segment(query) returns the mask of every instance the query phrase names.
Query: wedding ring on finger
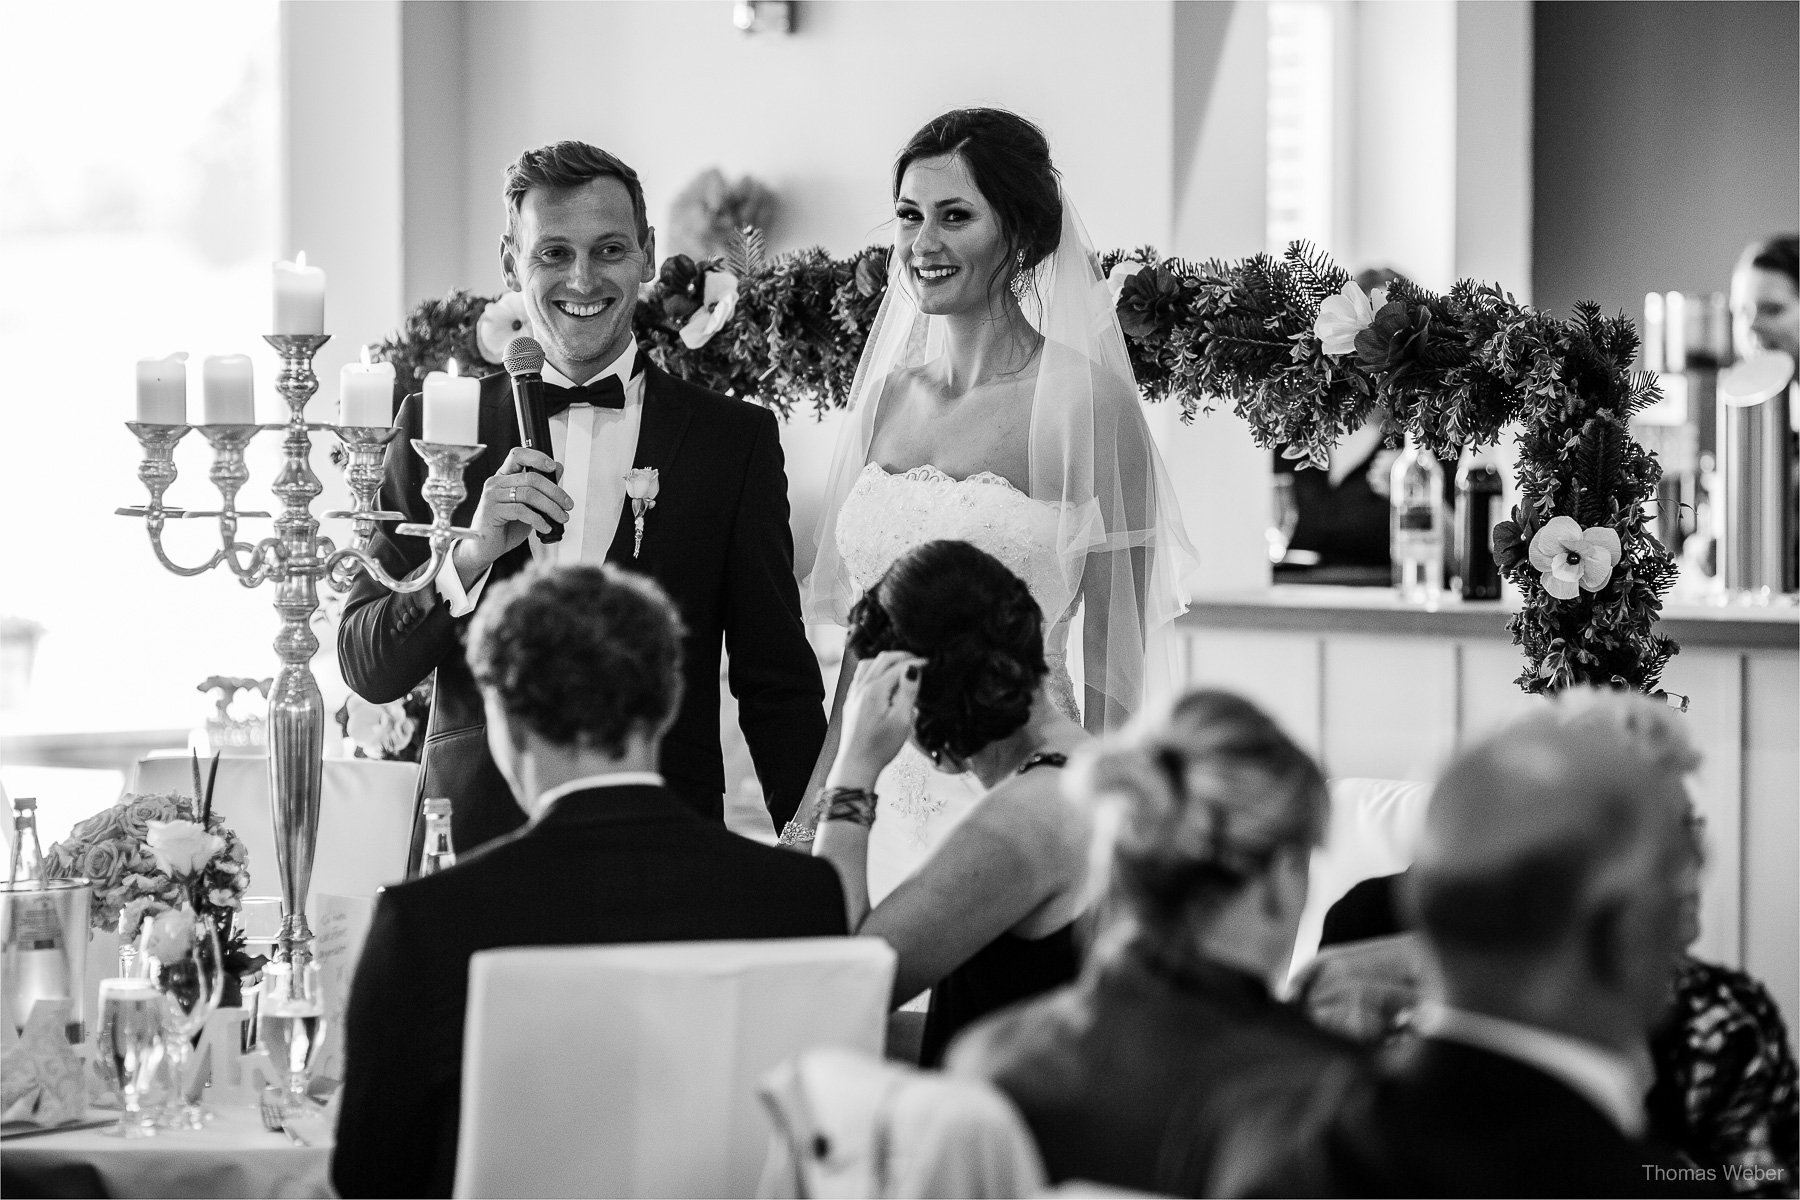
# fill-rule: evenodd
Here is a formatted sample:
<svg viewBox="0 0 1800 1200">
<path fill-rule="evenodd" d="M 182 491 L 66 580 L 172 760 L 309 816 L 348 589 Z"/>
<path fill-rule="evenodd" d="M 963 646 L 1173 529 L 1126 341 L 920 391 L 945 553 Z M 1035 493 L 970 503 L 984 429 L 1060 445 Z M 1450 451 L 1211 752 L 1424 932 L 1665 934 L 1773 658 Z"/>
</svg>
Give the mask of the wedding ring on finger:
<svg viewBox="0 0 1800 1200">
<path fill-rule="evenodd" d="M 517 489 L 515 485 L 514 487 L 509 487 L 509 503 L 516 503 L 517 493 Z"/>
</svg>

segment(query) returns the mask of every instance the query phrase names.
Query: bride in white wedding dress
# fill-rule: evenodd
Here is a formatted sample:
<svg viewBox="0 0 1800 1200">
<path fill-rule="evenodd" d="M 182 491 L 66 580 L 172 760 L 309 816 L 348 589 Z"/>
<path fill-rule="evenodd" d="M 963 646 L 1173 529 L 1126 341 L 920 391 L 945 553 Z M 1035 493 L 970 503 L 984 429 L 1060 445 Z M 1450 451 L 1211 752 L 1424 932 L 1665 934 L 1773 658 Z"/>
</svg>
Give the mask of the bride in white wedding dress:
<svg viewBox="0 0 1800 1200">
<path fill-rule="evenodd" d="M 1183 581 L 1196 564 L 1163 465 L 1149 435 L 1108 289 L 1082 224 L 1061 187 L 1041 130 L 1003 109 L 966 109 L 944 114 L 919 131 L 897 158 L 894 183 L 895 235 L 887 292 L 860 363 L 830 476 L 814 569 L 804 590 L 807 621 L 843 623 L 853 603 L 906 549 L 936 539 L 966 540 L 995 557 L 1028 584 L 1043 613 L 1051 693 L 1062 709 L 1095 733 L 1118 727 L 1138 708 L 1146 681 L 1146 643 L 1186 605 Z M 910 744 L 882 776 L 869 853 L 870 891 L 877 900 L 917 865 L 980 793 L 971 779 L 938 771 Z M 844 692 L 856 664 L 846 659 L 810 797 L 815 794 L 836 751 Z M 818 816 L 810 802 L 782 836 L 789 844 L 806 841 Z"/>
</svg>

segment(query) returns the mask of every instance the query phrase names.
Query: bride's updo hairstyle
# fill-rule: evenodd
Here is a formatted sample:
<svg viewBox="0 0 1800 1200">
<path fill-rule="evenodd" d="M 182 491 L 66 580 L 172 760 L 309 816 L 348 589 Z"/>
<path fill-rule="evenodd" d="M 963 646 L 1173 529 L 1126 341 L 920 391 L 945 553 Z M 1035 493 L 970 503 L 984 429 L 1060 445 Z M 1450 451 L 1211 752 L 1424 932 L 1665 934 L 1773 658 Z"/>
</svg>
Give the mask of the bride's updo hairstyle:
<svg viewBox="0 0 1800 1200">
<path fill-rule="evenodd" d="M 862 660 L 895 649 L 924 658 L 914 728 L 917 744 L 936 761 L 943 754 L 961 761 L 1023 727 L 1047 668 L 1043 650 L 1042 615 L 1026 584 L 990 555 L 965 542 L 942 540 L 921 544 L 901 556 L 850 611 L 847 646 Z"/>
<path fill-rule="evenodd" d="M 999 272 L 1033 268 L 1056 251 L 1060 242 L 1063 212 L 1058 172 L 1052 162 L 1046 137 L 1034 123 L 1011 112 L 993 108 L 955 109 L 934 119 L 916 133 L 897 156 L 893 179 L 893 198 L 898 200 L 905 172 L 914 161 L 956 154 L 965 163 L 976 185 L 995 212 L 1009 247 Z M 1000 281 L 998 273 L 989 286 Z"/>
<path fill-rule="evenodd" d="M 1178 954 L 1233 895 L 1271 867 L 1283 850 L 1306 854 L 1323 840 L 1330 802 L 1325 781 L 1314 761 L 1254 704 L 1225 691 L 1201 690 L 1188 694 L 1176 704 L 1166 721 L 1136 739 L 1105 750 L 1087 766 L 1082 791 L 1124 801 L 1113 861 L 1114 888 L 1137 920 L 1141 938 Z"/>
</svg>

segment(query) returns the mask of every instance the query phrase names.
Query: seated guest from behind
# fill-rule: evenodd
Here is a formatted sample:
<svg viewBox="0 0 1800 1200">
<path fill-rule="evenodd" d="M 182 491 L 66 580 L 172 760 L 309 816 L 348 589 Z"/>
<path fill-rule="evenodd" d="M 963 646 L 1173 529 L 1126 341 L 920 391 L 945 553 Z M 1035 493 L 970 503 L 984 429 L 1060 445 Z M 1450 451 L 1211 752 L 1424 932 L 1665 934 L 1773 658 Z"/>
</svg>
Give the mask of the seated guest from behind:
<svg viewBox="0 0 1800 1200">
<path fill-rule="evenodd" d="M 848 644 L 859 662 L 845 702 L 843 736 L 827 780 L 815 853 L 839 869 L 852 929 L 886 939 L 899 955 L 894 1004 L 932 988 L 919 1061 L 936 1066 L 951 1036 L 980 1015 L 1071 981 L 1078 966 L 1074 921 L 1083 909 L 1090 822 L 1084 810 L 1062 797 L 1061 776 L 1067 757 L 1092 739 L 1057 708 L 1047 692 L 1041 613 L 1027 585 L 985 552 L 960 541 L 922 543 L 898 559 L 850 613 Z M 909 739 L 942 771 L 971 773 L 988 790 L 917 870 L 871 910 L 867 884 L 868 832 L 878 814 L 877 777 Z"/>
<path fill-rule="evenodd" d="M 472 954 L 499 947 L 839 935 L 845 933 L 843 896 L 834 873 L 826 864 L 756 844 L 694 814 L 656 774 L 660 744 L 680 706 L 682 627 L 674 609 L 655 583 L 609 566 L 533 567 L 493 586 L 471 625 L 468 660 L 485 701 L 490 749 L 529 822 L 444 871 L 387 888 L 380 895 L 356 972 L 346 1020 L 346 1070 L 332 1174 L 342 1196 L 449 1196 L 454 1178 L 467 978 Z"/>
<path fill-rule="evenodd" d="M 1312 760 L 1254 705 L 1226 693 L 1202 690 L 1183 698 L 1165 722 L 1103 754 L 1081 777 L 1082 790 L 1118 807 L 1120 823 L 1113 851 L 1112 897 L 1118 919 L 1077 984 L 984 1020 L 959 1038 L 950 1055 L 950 1070 L 988 1079 L 1009 1095 L 1033 1131 L 1052 1182 L 1082 1178 L 1139 1192 L 1210 1195 L 1213 1143 L 1232 1105 L 1221 1101 L 1242 1088 L 1307 1095 L 1363 1073 L 1360 1052 L 1321 1030 L 1271 994 L 1287 967 L 1306 896 L 1309 855 L 1322 838 L 1329 808 L 1325 782 Z"/>
<path fill-rule="evenodd" d="M 1438 982 L 1412 1018 L 1417 1037 L 1396 1044 L 1376 1085 L 1345 1106 L 1301 1154 L 1289 1139 L 1268 1149 L 1272 1166 L 1256 1194 L 1594 1196 L 1723 1193 L 1724 1180 L 1646 1139 L 1647 1037 L 1667 1009 L 1674 970 L 1684 946 L 1682 879 L 1693 854 L 1682 775 L 1693 759 L 1685 744 L 1643 737 L 1646 726 L 1667 727 L 1667 708 L 1644 696 L 1584 689 L 1567 693 L 1457 757 L 1435 788 L 1418 859 L 1399 885 L 1399 906 L 1421 938 L 1428 976 Z"/>
</svg>

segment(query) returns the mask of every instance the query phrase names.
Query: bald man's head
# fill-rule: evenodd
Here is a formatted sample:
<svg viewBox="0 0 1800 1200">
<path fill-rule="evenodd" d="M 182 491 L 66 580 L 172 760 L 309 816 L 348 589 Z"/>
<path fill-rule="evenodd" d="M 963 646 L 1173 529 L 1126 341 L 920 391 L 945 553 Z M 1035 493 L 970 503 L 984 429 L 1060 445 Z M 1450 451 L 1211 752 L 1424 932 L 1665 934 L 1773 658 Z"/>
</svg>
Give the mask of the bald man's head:
<svg viewBox="0 0 1800 1200">
<path fill-rule="evenodd" d="M 1417 924 L 1440 950 L 1449 953 L 1531 957 L 1581 935 L 1582 927 L 1599 909 L 1657 883 L 1667 884 L 1683 849 L 1687 801 L 1682 777 L 1699 763 L 1671 710 L 1639 695 L 1583 689 L 1572 691 L 1459 756 L 1436 786 L 1427 821 L 1425 840 L 1411 876 L 1410 899 Z"/>
</svg>

